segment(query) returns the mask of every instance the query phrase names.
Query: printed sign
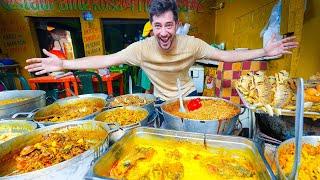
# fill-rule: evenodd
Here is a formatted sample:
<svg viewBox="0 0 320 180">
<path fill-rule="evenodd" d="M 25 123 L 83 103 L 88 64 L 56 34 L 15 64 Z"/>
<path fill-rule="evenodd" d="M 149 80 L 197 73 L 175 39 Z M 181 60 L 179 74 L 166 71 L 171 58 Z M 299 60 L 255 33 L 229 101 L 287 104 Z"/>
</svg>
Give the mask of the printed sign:
<svg viewBox="0 0 320 180">
<path fill-rule="evenodd" d="M 103 54 L 103 50 L 102 37 L 100 23 L 99 19 L 96 19 L 92 21 L 84 21 L 82 18 L 81 20 L 82 32 L 84 45 L 85 53 L 86 56 L 98 55 L 102 55 Z"/>
<path fill-rule="evenodd" d="M 77 10 L 82 11 L 124 11 L 129 9 L 133 12 L 143 12 L 141 11 L 147 12 L 148 6 L 150 0 L 0 0 L 0 6 L 7 11 L 19 10 L 28 11 L 73 11 Z M 177 0 L 178 7 L 180 12 L 186 12 L 193 11 L 200 12 L 204 10 L 204 3 L 208 0 Z"/>
</svg>

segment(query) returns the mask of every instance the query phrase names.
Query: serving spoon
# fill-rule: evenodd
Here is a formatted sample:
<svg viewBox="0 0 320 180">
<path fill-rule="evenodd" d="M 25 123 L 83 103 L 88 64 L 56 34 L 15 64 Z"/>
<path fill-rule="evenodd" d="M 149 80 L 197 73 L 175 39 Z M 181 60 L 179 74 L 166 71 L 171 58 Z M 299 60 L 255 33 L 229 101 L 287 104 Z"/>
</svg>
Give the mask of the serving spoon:
<svg viewBox="0 0 320 180">
<path fill-rule="evenodd" d="M 180 105 L 179 110 L 179 112 L 186 112 L 185 108 L 184 107 L 183 100 L 182 96 L 181 87 L 180 79 L 178 78 L 177 77 L 177 82 L 178 92 Z"/>
</svg>

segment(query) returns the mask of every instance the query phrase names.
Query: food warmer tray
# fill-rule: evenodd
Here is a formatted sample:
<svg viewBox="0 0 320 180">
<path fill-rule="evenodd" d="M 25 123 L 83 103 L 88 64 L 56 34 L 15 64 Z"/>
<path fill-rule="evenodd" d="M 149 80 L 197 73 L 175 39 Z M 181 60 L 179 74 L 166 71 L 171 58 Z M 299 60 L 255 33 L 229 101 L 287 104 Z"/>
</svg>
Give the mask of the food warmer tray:
<svg viewBox="0 0 320 180">
<path fill-rule="evenodd" d="M 145 127 L 139 127 L 134 129 L 129 132 L 112 146 L 105 155 L 102 155 L 90 169 L 86 174 L 85 179 L 110 179 L 101 176 L 95 172 L 95 168 L 99 163 L 103 159 L 107 159 L 108 162 L 103 163 L 104 165 L 108 164 L 108 166 L 112 164 L 113 161 L 115 161 L 118 154 L 118 150 L 125 147 L 128 142 L 133 139 L 137 136 L 150 138 L 150 136 L 158 137 L 163 138 L 173 138 L 177 140 L 185 140 L 189 142 L 198 143 L 203 143 L 204 147 L 212 147 L 232 149 L 237 149 L 248 150 L 252 152 L 255 159 L 253 159 L 257 164 L 256 168 L 260 168 L 263 179 L 276 179 L 269 165 L 264 157 L 263 153 L 260 147 L 248 139 L 242 137 L 217 135 L 188 132 L 170 130 L 153 128 Z M 111 168 L 106 166 L 105 166 L 105 168 Z"/>
<path fill-rule="evenodd" d="M 109 135 L 114 129 L 110 126 L 104 123 L 93 121 L 86 122 L 85 120 L 81 122 L 71 122 L 49 126 L 35 130 L 23 136 L 19 136 L 8 141 L 4 143 L 0 144 L 0 158 L 6 155 L 12 151 L 19 149 L 29 144 L 32 144 L 33 140 L 41 135 L 49 133 L 54 130 L 61 129 L 66 129 L 73 127 L 84 129 L 92 130 L 92 129 L 104 131 L 108 134 L 105 140 L 101 144 L 78 155 L 70 159 L 43 169 L 17 175 L 0 177 L 0 179 L 76 179 L 81 179 L 85 174 L 89 168 L 93 161 L 100 157 L 101 154 L 104 153 L 109 146 Z M 114 128 L 118 128 L 116 125 Z"/>
<path fill-rule="evenodd" d="M 265 114 L 267 113 L 256 109 L 256 106 L 252 105 L 246 101 L 246 100 L 243 94 L 236 88 L 236 90 L 244 105 L 249 109 L 257 113 L 261 114 Z M 319 112 L 315 112 L 305 111 L 304 113 L 304 117 L 306 118 L 310 118 L 314 120 L 316 120 L 320 119 L 320 114 Z M 295 115 L 295 111 L 284 109 L 279 109 L 281 114 L 279 115 L 294 117 Z"/>
</svg>

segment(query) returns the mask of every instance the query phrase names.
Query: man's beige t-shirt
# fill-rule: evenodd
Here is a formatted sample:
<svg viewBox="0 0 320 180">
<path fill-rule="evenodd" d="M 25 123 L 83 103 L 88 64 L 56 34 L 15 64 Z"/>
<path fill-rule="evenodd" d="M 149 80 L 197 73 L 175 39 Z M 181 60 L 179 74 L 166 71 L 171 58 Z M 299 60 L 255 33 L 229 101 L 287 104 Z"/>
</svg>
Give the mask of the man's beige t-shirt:
<svg viewBox="0 0 320 180">
<path fill-rule="evenodd" d="M 177 35 L 175 39 L 176 44 L 173 49 L 168 52 L 161 50 L 154 36 L 132 44 L 116 54 L 125 60 L 130 65 L 140 66 L 145 72 L 154 86 L 154 95 L 164 100 L 174 99 L 178 97 L 177 87 L 176 83 L 178 78 L 180 78 L 183 95 L 185 96 L 196 90 L 192 80 L 188 73 L 189 68 L 194 64 L 195 60 L 207 57 L 211 54 L 214 48 L 209 45 L 205 42 L 192 36 L 182 35 Z"/>
</svg>

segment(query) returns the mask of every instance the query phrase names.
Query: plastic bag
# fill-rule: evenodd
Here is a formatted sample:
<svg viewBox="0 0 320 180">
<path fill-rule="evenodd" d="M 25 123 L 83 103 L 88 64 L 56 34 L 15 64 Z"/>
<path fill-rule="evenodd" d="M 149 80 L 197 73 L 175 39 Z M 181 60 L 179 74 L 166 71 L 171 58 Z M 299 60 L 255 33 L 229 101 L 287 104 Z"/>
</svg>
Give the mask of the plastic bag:
<svg viewBox="0 0 320 180">
<path fill-rule="evenodd" d="M 189 31 L 191 25 L 187 23 L 186 22 L 183 26 L 179 26 L 176 32 L 176 34 L 181 35 L 187 35 Z"/>
<path fill-rule="evenodd" d="M 267 24 L 263 29 L 260 34 L 260 37 L 263 37 L 263 47 L 267 46 L 266 45 L 270 40 L 273 34 L 275 34 L 275 39 L 277 40 L 281 40 L 282 38 L 281 34 L 280 33 L 281 12 L 282 9 L 281 0 L 279 0 L 272 10 L 271 15 Z"/>
</svg>

